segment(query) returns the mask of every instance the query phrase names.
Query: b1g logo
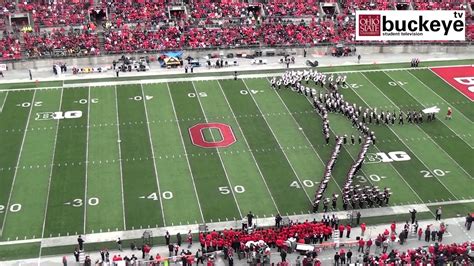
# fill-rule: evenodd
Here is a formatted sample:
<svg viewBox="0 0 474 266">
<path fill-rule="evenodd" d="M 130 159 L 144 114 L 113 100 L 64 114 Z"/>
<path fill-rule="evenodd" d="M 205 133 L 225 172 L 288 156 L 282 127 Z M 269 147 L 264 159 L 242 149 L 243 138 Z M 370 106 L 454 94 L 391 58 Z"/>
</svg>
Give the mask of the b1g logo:
<svg viewBox="0 0 474 266">
<path fill-rule="evenodd" d="M 359 36 L 380 36 L 381 34 L 381 19 L 380 15 L 371 15 L 367 14 L 365 15 L 360 15 L 358 21 Z"/>
<path fill-rule="evenodd" d="M 40 120 L 38 121 L 45 120 L 55 120 L 70 119 L 81 118 L 82 116 L 82 111 L 78 110 L 76 111 L 72 111 L 60 112 L 62 111 L 56 112 L 42 112 L 36 113 L 36 117 L 35 120 Z"/>
<path fill-rule="evenodd" d="M 202 123 L 192 126 L 194 127 L 189 128 L 189 132 L 192 143 L 197 146 L 204 148 L 224 148 L 229 146 L 236 142 L 236 139 L 231 127 L 229 125 L 221 123 Z M 212 129 L 217 129 L 219 132 L 221 137 L 220 140 L 214 140 L 209 141 L 205 139 L 203 131 L 207 129 L 209 130 Z"/>
<path fill-rule="evenodd" d="M 386 163 L 408 161 L 411 159 L 409 155 L 406 152 L 402 151 L 393 151 L 387 153 L 383 152 L 373 153 L 367 153 L 364 162 L 365 164 L 372 163 L 382 163 L 380 162 Z"/>
</svg>

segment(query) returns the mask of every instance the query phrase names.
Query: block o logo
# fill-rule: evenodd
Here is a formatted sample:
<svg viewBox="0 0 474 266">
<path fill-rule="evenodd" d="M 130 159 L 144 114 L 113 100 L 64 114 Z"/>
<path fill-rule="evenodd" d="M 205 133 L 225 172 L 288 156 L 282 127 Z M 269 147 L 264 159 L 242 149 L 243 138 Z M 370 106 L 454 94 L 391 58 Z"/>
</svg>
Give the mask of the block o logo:
<svg viewBox="0 0 474 266">
<path fill-rule="evenodd" d="M 359 17 L 358 21 L 359 31 L 359 36 L 381 36 L 381 20 L 380 15 L 371 15 L 363 14 L 365 15 L 360 14 Z"/>
<path fill-rule="evenodd" d="M 204 148 L 224 148 L 229 146 L 236 142 L 235 136 L 230 126 L 226 124 L 220 123 L 202 123 L 192 126 L 194 127 L 189 128 L 189 132 L 192 143 L 197 146 Z M 220 141 L 213 141 L 209 142 L 204 139 L 203 130 L 206 129 L 213 129 L 211 128 L 218 129 L 222 138 Z"/>
</svg>

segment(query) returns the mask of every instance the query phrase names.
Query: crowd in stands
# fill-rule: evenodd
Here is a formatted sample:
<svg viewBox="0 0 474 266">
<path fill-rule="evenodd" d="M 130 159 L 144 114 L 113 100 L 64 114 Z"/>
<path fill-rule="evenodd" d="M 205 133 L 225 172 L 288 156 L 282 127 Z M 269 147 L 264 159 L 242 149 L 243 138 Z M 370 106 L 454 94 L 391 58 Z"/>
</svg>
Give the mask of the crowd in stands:
<svg viewBox="0 0 474 266">
<path fill-rule="evenodd" d="M 11 59 L 18 59 L 21 57 L 21 53 L 20 44 L 18 39 L 12 36 L 8 35 L 3 35 L 3 36 L 0 40 L 0 59 L 6 59 L 4 60 Z"/>
<path fill-rule="evenodd" d="M 57 1 L 51 1 L 51 4 L 42 4 L 38 2 L 26 2 L 18 1 L 18 9 L 22 12 L 31 13 L 35 24 L 42 26 L 50 27 L 52 26 L 79 25 L 83 23 L 88 16 L 88 9 L 91 3 L 82 1 L 55 0 Z"/>
<path fill-rule="evenodd" d="M 59 0 L 51 2 L 25 0 L 27 1 L 5 1 L 0 11 L 0 28 L 4 27 L 7 16 L 14 13 L 29 13 L 33 19 L 33 28 L 26 25 L 20 25 L 15 34 L 2 34 L 2 59 L 13 58 L 23 55 L 27 57 L 51 55 L 53 49 L 66 49 L 65 56 L 97 54 L 101 51 L 107 53 L 154 51 L 165 49 L 232 47 L 252 46 L 256 45 L 265 46 L 311 46 L 323 43 L 340 43 L 351 44 L 355 42 L 355 24 L 352 16 L 357 9 L 397 9 L 391 0 L 377 0 L 373 1 L 359 0 L 323 1 L 339 3 L 339 9 L 324 6 L 320 8 L 319 1 L 270 1 L 270 3 L 253 5 L 247 3 L 223 1 L 219 2 L 209 1 L 196 1 L 186 7 L 187 13 L 180 11 L 168 18 L 168 6 L 165 1 L 120 1 L 116 0 L 102 1 L 96 6 L 89 1 L 73 1 Z M 447 1 L 415 0 L 409 1 L 414 9 L 456 9 L 465 8 L 462 0 Z M 91 22 L 89 12 L 100 9 L 107 10 L 108 17 L 102 21 L 104 32 Z M 468 17 L 467 39 L 474 40 L 474 26 Z M 57 28 L 66 28 L 70 26 L 84 27 L 83 32 L 70 33 L 68 29 L 57 32 Z M 25 50 L 20 51 L 22 41 L 20 30 L 24 34 Z M 99 43 L 99 36 L 104 34 L 104 43 Z"/>
<path fill-rule="evenodd" d="M 42 57 L 46 55 L 52 55 L 56 52 L 63 56 L 86 55 L 97 55 L 99 54 L 97 34 L 86 31 L 70 31 L 66 32 L 63 27 L 62 29 L 40 34 L 32 33 L 34 34 L 27 33 L 23 34 L 25 47 L 25 52 L 28 57 Z"/>
</svg>

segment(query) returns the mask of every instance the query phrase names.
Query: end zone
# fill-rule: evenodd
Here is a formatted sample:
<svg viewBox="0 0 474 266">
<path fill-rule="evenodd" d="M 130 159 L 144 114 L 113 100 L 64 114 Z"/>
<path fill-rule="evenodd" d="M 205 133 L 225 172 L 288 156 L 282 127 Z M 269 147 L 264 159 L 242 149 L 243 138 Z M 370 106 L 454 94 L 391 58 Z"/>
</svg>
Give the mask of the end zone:
<svg viewBox="0 0 474 266">
<path fill-rule="evenodd" d="M 431 68 L 431 71 L 441 78 L 461 93 L 472 101 L 474 101 L 474 66 L 460 66 L 458 67 L 441 67 Z"/>
</svg>

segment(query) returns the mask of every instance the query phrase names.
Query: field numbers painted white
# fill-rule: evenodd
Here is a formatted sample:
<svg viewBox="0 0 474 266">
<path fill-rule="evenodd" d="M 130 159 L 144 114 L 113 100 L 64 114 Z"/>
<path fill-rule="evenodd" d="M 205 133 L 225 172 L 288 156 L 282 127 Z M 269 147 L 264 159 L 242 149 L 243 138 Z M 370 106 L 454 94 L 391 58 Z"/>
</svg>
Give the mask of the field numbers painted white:
<svg viewBox="0 0 474 266">
<path fill-rule="evenodd" d="M 385 176 L 380 176 L 376 174 L 372 174 L 367 177 L 360 175 L 356 176 L 356 179 L 361 183 L 367 183 L 369 180 L 373 182 L 379 182 L 383 179 L 388 178 Z"/>
<path fill-rule="evenodd" d="M 442 177 L 451 172 L 449 171 L 448 171 L 440 169 L 433 169 L 432 171 L 426 170 L 421 170 L 420 173 L 424 175 L 422 176 L 425 178 L 430 178 L 434 176 Z"/>
<path fill-rule="evenodd" d="M 345 89 L 349 89 L 351 88 L 353 89 L 357 89 L 363 86 L 363 85 L 355 83 L 351 83 L 349 84 L 345 84 L 341 85 L 341 88 Z"/>
<path fill-rule="evenodd" d="M 250 90 L 242 89 L 244 90 L 240 90 L 240 94 L 243 95 L 248 95 L 249 93 L 250 91 L 250 93 L 255 95 L 256 94 L 261 92 L 265 92 L 262 90 L 258 90 L 248 89 Z"/>
<path fill-rule="evenodd" d="M 218 191 L 219 190 L 221 194 L 226 195 L 231 193 L 231 191 L 229 187 L 228 186 L 224 186 L 222 187 L 218 187 Z M 235 192 L 240 194 L 245 192 L 245 190 L 244 186 L 238 185 L 237 184 L 234 188 L 234 190 Z"/>
<path fill-rule="evenodd" d="M 70 205 L 74 207 L 82 207 L 84 204 L 83 199 L 82 199 L 76 198 L 78 199 L 73 199 L 72 202 L 67 202 L 64 204 L 69 205 Z M 87 200 L 87 204 L 90 206 L 97 206 L 99 203 L 99 198 L 95 197 L 92 197 Z"/>
<path fill-rule="evenodd" d="M 12 213 L 18 212 L 22 209 L 22 205 L 17 203 L 13 204 L 12 203 L 8 209 L 9 212 L 14 212 Z M 3 205 L 0 205 L 0 214 L 5 212 L 7 208 Z"/>
<path fill-rule="evenodd" d="M 153 192 L 147 196 L 144 196 L 138 197 L 144 199 L 148 199 L 156 201 L 159 200 L 159 197 L 157 192 Z M 172 199 L 174 196 L 172 192 L 170 191 L 164 191 L 162 194 L 163 199 Z"/>
<path fill-rule="evenodd" d="M 302 180 L 302 184 L 306 187 L 314 187 L 315 183 L 316 184 L 318 183 L 311 180 Z M 297 189 L 301 188 L 301 186 L 298 181 L 293 181 L 290 185 L 290 187 L 299 188 Z"/>
<path fill-rule="evenodd" d="M 202 97 L 206 97 L 208 96 L 206 92 L 200 92 L 196 94 L 197 93 L 191 93 L 193 92 L 189 93 L 188 92 L 188 97 L 193 98 L 197 97 L 195 96 Z"/>
<path fill-rule="evenodd" d="M 142 101 L 143 99 L 143 97 L 142 95 L 138 95 L 130 98 L 128 99 L 136 101 Z M 144 96 L 145 98 L 145 100 L 149 100 L 153 99 L 153 96 L 147 95 Z"/>
<path fill-rule="evenodd" d="M 88 103 L 88 99 L 81 99 L 78 101 L 76 101 L 80 104 L 86 104 Z M 91 98 L 90 101 L 90 103 L 95 104 L 99 102 L 98 98 Z"/>
<path fill-rule="evenodd" d="M 407 84 L 407 82 L 401 81 L 389 81 L 388 83 L 389 85 L 394 87 L 397 86 L 402 86 Z"/>
<path fill-rule="evenodd" d="M 32 103 L 30 102 L 24 102 L 20 104 L 18 104 L 16 105 L 24 108 L 27 108 L 31 106 L 32 106 Z M 33 106 L 36 107 L 41 107 L 43 103 L 42 101 L 36 101 L 34 102 L 33 102 Z"/>
</svg>

